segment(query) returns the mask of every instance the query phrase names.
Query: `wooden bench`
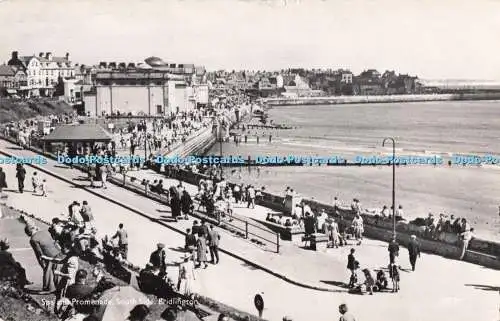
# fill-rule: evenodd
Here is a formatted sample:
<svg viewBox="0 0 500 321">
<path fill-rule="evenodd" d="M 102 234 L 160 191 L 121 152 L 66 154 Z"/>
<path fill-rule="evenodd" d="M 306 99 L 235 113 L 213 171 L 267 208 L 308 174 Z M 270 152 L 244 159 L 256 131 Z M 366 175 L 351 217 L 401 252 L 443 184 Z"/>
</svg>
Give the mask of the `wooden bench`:
<svg viewBox="0 0 500 321">
<path fill-rule="evenodd" d="M 320 233 L 315 233 L 308 236 L 306 236 L 302 237 L 302 239 L 306 244 L 306 246 L 308 241 L 309 243 L 309 247 L 311 250 L 320 251 L 318 250 L 326 251 L 328 243 L 329 240 L 327 235 Z"/>
</svg>

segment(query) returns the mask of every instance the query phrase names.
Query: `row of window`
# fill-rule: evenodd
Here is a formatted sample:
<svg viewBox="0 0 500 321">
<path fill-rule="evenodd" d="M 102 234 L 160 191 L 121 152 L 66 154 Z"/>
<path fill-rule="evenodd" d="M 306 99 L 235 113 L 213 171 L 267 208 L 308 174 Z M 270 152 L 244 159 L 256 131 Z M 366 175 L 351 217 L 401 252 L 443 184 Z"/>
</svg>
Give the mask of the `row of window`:
<svg viewBox="0 0 500 321">
<path fill-rule="evenodd" d="M 27 75 L 30 76 L 37 76 L 35 75 L 42 76 L 55 76 L 70 77 L 74 76 L 74 71 L 72 70 L 54 70 L 54 69 L 48 70 L 44 69 L 46 70 L 38 70 L 38 72 L 35 70 L 27 70 Z M 54 72 L 54 71 L 55 71 L 55 75 Z"/>
<path fill-rule="evenodd" d="M 0 87 L 11 88 L 17 88 L 23 86 L 27 86 L 27 81 L 11 82 L 13 81 L 0 81 Z"/>
</svg>

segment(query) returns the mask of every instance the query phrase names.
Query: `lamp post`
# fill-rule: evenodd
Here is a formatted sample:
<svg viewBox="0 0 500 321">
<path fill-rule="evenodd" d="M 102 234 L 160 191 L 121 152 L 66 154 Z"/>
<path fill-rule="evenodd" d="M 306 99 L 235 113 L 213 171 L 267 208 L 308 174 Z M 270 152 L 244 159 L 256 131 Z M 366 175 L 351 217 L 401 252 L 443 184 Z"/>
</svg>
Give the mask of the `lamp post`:
<svg viewBox="0 0 500 321">
<path fill-rule="evenodd" d="M 147 126 L 146 117 L 144 120 L 144 160 L 146 163 L 147 157 Z"/>
<path fill-rule="evenodd" d="M 393 237 L 396 237 L 396 226 L 395 205 L 395 142 L 394 138 L 390 137 L 386 138 L 384 138 L 382 145 L 384 148 L 387 141 L 391 141 L 392 143 L 392 206 L 393 226 Z"/>
<path fill-rule="evenodd" d="M 220 157 L 223 157 L 223 137 L 222 139 L 223 135 L 222 123 L 220 119 L 219 118 L 219 123 L 218 121 L 219 127 L 219 141 Z"/>
</svg>

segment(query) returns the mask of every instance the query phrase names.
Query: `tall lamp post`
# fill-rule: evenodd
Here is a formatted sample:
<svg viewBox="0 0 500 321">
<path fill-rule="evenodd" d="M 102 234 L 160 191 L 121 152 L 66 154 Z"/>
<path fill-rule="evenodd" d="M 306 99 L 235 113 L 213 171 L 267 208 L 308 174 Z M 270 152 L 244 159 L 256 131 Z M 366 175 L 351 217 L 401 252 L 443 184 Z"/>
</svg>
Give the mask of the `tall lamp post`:
<svg viewBox="0 0 500 321">
<path fill-rule="evenodd" d="M 220 157 L 223 157 L 223 133 L 222 124 L 220 120 L 219 121 L 219 145 L 220 153 Z"/>
<path fill-rule="evenodd" d="M 385 147 L 387 141 L 391 141 L 392 143 L 392 207 L 393 227 L 393 237 L 396 237 L 396 230 L 395 201 L 395 143 L 396 145 L 394 138 L 390 137 L 384 138 L 384 139 L 381 147 Z"/>
</svg>

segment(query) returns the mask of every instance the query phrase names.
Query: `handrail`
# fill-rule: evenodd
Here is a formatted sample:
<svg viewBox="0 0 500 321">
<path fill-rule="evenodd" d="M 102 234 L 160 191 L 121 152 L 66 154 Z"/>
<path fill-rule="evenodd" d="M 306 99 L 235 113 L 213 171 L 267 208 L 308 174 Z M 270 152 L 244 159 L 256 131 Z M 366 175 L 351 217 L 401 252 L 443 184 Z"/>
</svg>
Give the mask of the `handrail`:
<svg viewBox="0 0 500 321">
<path fill-rule="evenodd" d="M 249 222 L 233 216 L 233 218 L 245 224 L 245 230 L 233 224 L 225 222 L 223 224 L 229 225 L 237 229 L 245 232 L 245 238 L 248 239 L 248 235 L 252 235 L 256 237 L 272 244 L 272 245 L 276 245 L 276 252 L 279 253 L 279 234 L 268 231 L 256 225 Z M 123 178 L 119 178 L 120 173 L 111 173 L 107 180 L 116 185 L 126 187 L 130 187 L 135 191 L 133 192 L 139 191 L 145 194 L 149 199 L 153 196 L 162 203 L 169 204 L 168 199 L 160 194 L 146 189 L 145 186 L 131 182 L 137 180 L 135 177 L 122 174 Z M 271 234 L 276 234 L 278 241 L 271 241 L 261 236 L 248 231 L 248 225 L 258 228 Z M 57 155 L 47 152 L 42 151 L 32 145 L 28 149 L 52 159 L 57 159 Z M 88 172 L 88 166 L 84 164 L 75 164 L 71 166 L 84 172 Z M 17 145 L 19 143 L 10 137 L 6 137 L 2 131 L 0 137 Z M 127 183 L 127 177 L 129 178 Z"/>
</svg>

